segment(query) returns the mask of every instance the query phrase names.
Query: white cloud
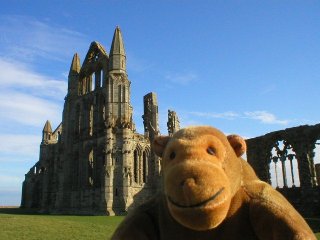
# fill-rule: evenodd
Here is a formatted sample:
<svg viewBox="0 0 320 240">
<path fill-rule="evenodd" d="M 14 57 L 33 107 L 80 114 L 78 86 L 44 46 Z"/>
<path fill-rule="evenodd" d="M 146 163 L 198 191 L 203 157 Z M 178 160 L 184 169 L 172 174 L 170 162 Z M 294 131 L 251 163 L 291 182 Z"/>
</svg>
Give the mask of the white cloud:
<svg viewBox="0 0 320 240">
<path fill-rule="evenodd" d="M 270 124 L 274 124 L 287 125 L 289 121 L 290 120 L 281 120 L 277 119 L 277 117 L 273 114 L 266 111 L 255 111 L 253 112 L 245 112 L 244 114 L 247 118 L 251 119 L 258 120 L 263 123 Z"/>
<path fill-rule="evenodd" d="M 61 107 L 55 103 L 44 99 L 25 94 L 12 91 L 13 92 L 6 92 L 0 95 L 0 122 L 11 121 L 24 125 L 37 126 L 39 127 L 44 125 L 45 120 L 49 119 L 56 123 L 61 123 Z"/>
<path fill-rule="evenodd" d="M 192 73 L 176 73 L 174 74 L 167 74 L 165 77 L 165 78 L 173 83 L 175 83 L 181 85 L 188 85 L 190 83 L 198 80 L 198 76 L 196 74 Z"/>
<path fill-rule="evenodd" d="M 196 117 L 204 118 L 209 119 L 224 119 L 228 120 L 245 119 L 249 119 L 256 120 L 264 124 L 272 124 L 287 125 L 289 122 L 289 120 L 281 120 L 277 118 L 274 114 L 266 111 L 256 111 L 240 113 L 235 112 L 231 111 L 228 111 L 219 113 L 215 112 L 189 112 L 186 114 Z M 197 119 L 193 121 L 197 122 Z M 189 119 L 190 121 L 190 116 Z"/>
<path fill-rule="evenodd" d="M 38 135 L 29 135 L 1 134 L 0 137 L 0 153 L 3 155 L 8 153 L 11 154 L 27 157 L 27 156 L 34 157 L 38 156 L 40 141 L 41 143 L 41 138 L 40 134 Z M 7 161 L 4 157 L 0 157 L 0 163 L 3 159 L 3 161 Z"/>
<path fill-rule="evenodd" d="M 21 188 L 21 184 L 23 180 L 23 175 L 22 177 L 12 176 L 4 175 L 0 175 L 0 190 L 2 191 L 6 190 L 7 191 L 13 191 L 20 190 Z"/>
<path fill-rule="evenodd" d="M 42 22 L 28 16 L 10 15 L 0 16 L 0 29 L 2 37 L 0 38 L 0 42 L 2 46 L 2 51 L 6 53 L 7 56 L 26 60 L 24 61 L 37 60 L 38 57 L 48 59 L 64 61 L 66 57 L 72 56 L 75 51 L 84 47 L 86 43 L 84 35 L 78 32 L 67 29 L 62 26 L 55 26 L 48 22 Z"/>
<path fill-rule="evenodd" d="M 0 17 L 0 29 L 1 33 L 0 42 L 0 87 L 1 91 L 0 98 L 0 125 L 5 126 L 9 123 L 11 128 L 21 128 L 21 126 L 33 126 L 42 127 L 47 118 L 57 125 L 61 122 L 61 117 L 63 104 L 63 100 L 67 92 L 67 83 L 65 74 L 63 71 L 60 76 L 65 79 L 57 79 L 49 77 L 34 70 L 34 66 L 44 64 L 56 64 L 57 60 L 67 62 L 71 62 L 71 57 L 76 50 L 84 49 L 87 42 L 83 34 L 67 29 L 62 26 L 56 26 L 49 22 L 41 22 L 31 17 L 26 16 L 8 15 L 4 15 Z"/>
<path fill-rule="evenodd" d="M 192 126 L 203 125 L 203 123 L 199 122 L 199 121 L 181 116 L 181 118 L 179 118 L 180 122 L 180 128 L 189 127 L 187 126 Z"/>
<path fill-rule="evenodd" d="M 0 205 L 11 204 L 15 198 L 15 204 L 19 202 L 21 186 L 25 172 L 20 173 L 16 168 L 13 172 L 15 164 L 21 166 L 28 165 L 37 160 L 39 155 L 39 145 L 41 141 L 41 131 L 44 124 L 47 119 L 51 120 L 53 127 L 57 126 L 61 121 L 64 96 L 67 92 L 67 73 L 73 54 L 88 47 L 88 42 L 83 34 L 67 29 L 62 26 L 56 26 L 49 22 L 42 22 L 26 16 L 2 16 L 0 18 L 0 125 L 1 129 L 0 140 Z M 46 66 L 50 69 L 42 69 L 42 72 L 51 72 L 62 63 L 67 66 L 53 77 L 46 75 L 35 70 Z M 13 174 L 4 171 L 4 166 L 11 166 Z M 20 133 L 15 135 L 13 132 Z"/>
<path fill-rule="evenodd" d="M 227 112 L 220 113 L 204 112 L 190 112 L 190 114 L 200 117 L 213 118 L 218 118 L 227 119 L 231 120 L 237 118 L 235 117 L 239 117 L 239 114 L 236 113 L 231 111 L 227 111 Z"/>
<path fill-rule="evenodd" d="M 67 87 L 67 83 L 64 81 L 55 79 L 36 73 L 32 69 L 22 62 L 5 59 L 0 57 L 0 87 L 3 89 L 10 89 L 20 91 L 28 92 L 34 95 L 38 95 L 42 96 L 51 97 L 58 99 L 63 99 L 66 93 Z"/>
</svg>

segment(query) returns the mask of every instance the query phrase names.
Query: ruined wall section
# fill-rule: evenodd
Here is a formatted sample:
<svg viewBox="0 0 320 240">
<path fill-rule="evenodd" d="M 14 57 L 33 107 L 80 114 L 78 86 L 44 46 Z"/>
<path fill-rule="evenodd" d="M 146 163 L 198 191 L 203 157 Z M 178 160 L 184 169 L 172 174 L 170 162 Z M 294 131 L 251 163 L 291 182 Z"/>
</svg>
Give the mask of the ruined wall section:
<svg viewBox="0 0 320 240">
<path fill-rule="evenodd" d="M 277 187 L 277 189 L 285 195 L 288 199 L 305 216 L 320 215 L 320 207 L 318 199 L 320 195 L 320 189 L 317 180 L 314 159 L 315 153 L 314 151 L 316 142 L 320 137 L 320 124 L 312 126 L 301 126 L 287 129 L 266 134 L 266 135 L 246 140 L 248 146 L 247 155 L 248 161 L 255 170 L 261 180 L 271 183 L 270 167 L 270 163 L 279 161 L 279 166 L 282 165 L 282 174 L 284 185 L 283 187 Z M 300 187 L 292 186 L 291 188 L 287 186 L 285 178 L 289 178 L 290 174 L 285 170 L 289 168 L 284 167 L 284 161 L 288 160 L 291 164 L 291 172 L 292 170 L 292 157 L 297 160 L 298 171 L 300 183 Z M 287 148 L 279 149 L 278 147 L 278 155 L 272 157 L 272 149 L 277 149 L 278 141 L 282 141 Z M 286 154 L 290 148 L 296 154 Z"/>
<path fill-rule="evenodd" d="M 168 110 L 168 118 L 167 125 L 168 131 L 168 135 L 171 136 L 180 129 L 180 122 L 178 116 L 176 112 L 171 110 Z"/>
<path fill-rule="evenodd" d="M 21 207 L 32 208 L 36 208 L 41 209 L 42 212 L 47 212 L 49 208 L 54 208 L 55 204 L 56 194 L 58 187 L 58 175 L 56 174 L 58 170 L 60 152 L 61 146 L 61 142 L 58 133 L 62 128 L 61 124 L 51 135 L 49 141 L 43 139 L 40 148 L 39 160 L 25 175 L 25 179 L 23 183 L 22 192 Z"/>
<path fill-rule="evenodd" d="M 319 187 L 320 185 L 320 163 L 316 164 L 315 165 L 316 174 L 317 178 L 317 183 Z"/>
<path fill-rule="evenodd" d="M 145 134 L 137 134 L 132 116 L 133 110 L 130 101 L 130 83 L 126 70 L 126 58 L 122 36 L 118 26 L 115 31 L 109 57 L 101 44 L 93 41 L 82 65 L 78 54 L 74 55 L 72 61 L 68 78 L 68 92 L 65 99 L 62 122 L 54 132 L 48 120 L 44 127 L 39 160 L 24 177 L 21 206 L 28 208 L 38 208 L 42 212 L 47 212 L 59 214 L 93 214 L 122 215 L 151 197 L 159 188 L 160 160 L 152 151 L 150 143 L 159 133 L 157 96 L 151 92 L 144 97 L 144 113 L 143 117 Z M 173 126 L 178 121 L 172 121 Z M 173 132 L 176 127 L 172 126 Z"/>
<path fill-rule="evenodd" d="M 63 121 L 62 146 L 63 144 L 61 170 L 57 174 L 59 177 L 59 185 L 54 212 L 62 213 L 66 212 L 71 213 L 81 213 L 94 212 L 99 210 L 99 204 L 101 197 L 101 188 L 102 151 L 101 145 L 104 145 L 105 138 L 102 134 L 105 126 L 103 122 L 104 100 L 103 86 L 105 85 L 105 77 L 108 70 L 108 56 L 102 46 L 96 42 L 92 42 L 82 66 L 80 66 L 80 61 L 79 56 L 75 54 L 70 68 L 68 89 L 68 93 L 65 99 L 63 115 Z"/>
<path fill-rule="evenodd" d="M 143 120 L 144 128 L 144 133 L 145 137 L 149 139 L 150 142 L 153 142 L 154 138 L 160 134 L 159 125 L 158 106 L 157 97 L 155 93 L 151 92 L 146 95 L 145 95 L 143 99 L 144 101 L 144 115 L 142 116 Z M 150 168 L 150 172 L 154 179 L 153 183 L 153 187 L 154 189 L 158 189 L 160 185 L 160 181 L 159 180 L 161 169 L 160 162 L 160 158 L 154 153 L 152 149 L 151 148 L 150 157 L 151 164 Z"/>
</svg>

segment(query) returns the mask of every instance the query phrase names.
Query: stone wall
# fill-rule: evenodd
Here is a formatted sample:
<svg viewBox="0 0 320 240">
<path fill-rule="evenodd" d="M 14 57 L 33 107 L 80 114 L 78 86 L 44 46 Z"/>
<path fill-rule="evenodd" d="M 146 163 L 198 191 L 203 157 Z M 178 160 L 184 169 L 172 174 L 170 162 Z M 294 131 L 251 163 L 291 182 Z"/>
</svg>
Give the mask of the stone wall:
<svg viewBox="0 0 320 240">
<path fill-rule="evenodd" d="M 317 178 L 317 183 L 319 187 L 320 185 L 320 163 L 316 164 L 315 165 L 316 174 Z"/>
<path fill-rule="evenodd" d="M 160 170 L 160 162 L 154 155 L 150 146 L 150 142 L 159 133 L 157 97 L 154 93 L 147 94 L 144 98 L 144 122 L 145 134 L 140 134 L 136 131 L 133 119 L 133 108 L 131 104 L 131 86 L 126 69 L 126 58 L 122 36 L 119 28 L 117 27 L 114 34 L 109 57 L 102 44 L 93 41 L 81 66 L 78 53 L 73 57 L 68 78 L 68 90 L 64 105 L 62 123 L 52 132 L 51 123 L 47 121 L 43 130 L 43 137 L 40 147 L 40 155 L 39 160 L 24 177 L 21 206 L 28 208 L 38 208 L 43 212 L 79 214 L 94 214 L 121 215 L 126 213 L 130 207 L 143 202 L 153 194 L 157 189 Z M 133 205 L 134 198 L 138 199 Z"/>
<path fill-rule="evenodd" d="M 315 172 L 317 168 L 314 163 L 315 153 L 315 148 L 320 137 L 320 124 L 312 126 L 306 125 L 269 133 L 265 135 L 247 140 L 248 149 L 247 152 L 247 160 L 255 170 L 260 179 L 273 185 L 278 190 L 305 216 L 320 216 L 320 188 L 317 179 L 320 174 Z"/>
</svg>

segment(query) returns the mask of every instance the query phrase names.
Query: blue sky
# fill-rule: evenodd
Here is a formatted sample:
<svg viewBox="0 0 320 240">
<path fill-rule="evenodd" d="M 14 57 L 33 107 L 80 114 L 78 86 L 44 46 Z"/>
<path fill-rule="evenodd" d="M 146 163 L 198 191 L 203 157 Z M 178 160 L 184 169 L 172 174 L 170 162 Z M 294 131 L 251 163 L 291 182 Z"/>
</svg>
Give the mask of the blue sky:
<svg viewBox="0 0 320 240">
<path fill-rule="evenodd" d="M 189 0 L 135 1 L 123 0 L 41 1 L 37 0 L 11 1 L 0 0 L 0 205 L 20 205 L 21 185 L 25 174 L 38 159 L 43 125 L 48 118 L 51 122 L 53 128 L 57 127 L 61 120 L 64 98 L 67 88 L 67 77 L 73 54 L 78 51 L 82 62 L 92 41 L 99 41 L 109 51 L 115 26 L 119 25 L 122 31 L 126 49 L 128 74 L 131 81 L 131 99 L 134 110 L 134 119 L 138 130 L 142 133 L 143 96 L 150 91 L 156 92 L 158 97 L 162 135 L 166 133 L 167 109 L 173 109 L 178 113 L 182 126 L 203 124 L 212 125 L 227 133 L 236 133 L 248 138 L 262 135 L 268 132 L 305 124 L 315 124 L 320 122 L 320 112 L 317 107 L 320 103 L 320 1 L 219 1 Z"/>
</svg>

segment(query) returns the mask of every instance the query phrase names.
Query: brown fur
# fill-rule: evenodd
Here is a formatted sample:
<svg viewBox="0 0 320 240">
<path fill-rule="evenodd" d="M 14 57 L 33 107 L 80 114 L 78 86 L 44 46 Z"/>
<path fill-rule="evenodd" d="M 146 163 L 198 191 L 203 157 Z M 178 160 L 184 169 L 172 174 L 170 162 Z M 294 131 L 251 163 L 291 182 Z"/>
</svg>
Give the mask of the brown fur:
<svg viewBox="0 0 320 240">
<path fill-rule="evenodd" d="M 311 230 L 304 220 L 285 198 L 268 184 L 259 180 L 250 165 L 240 157 L 246 150 L 245 142 L 240 136 L 234 135 L 226 136 L 218 130 L 210 127 L 191 127 L 179 131 L 172 137 L 161 136 L 156 138 L 153 144 L 153 151 L 162 158 L 163 190 L 151 200 L 128 215 L 111 238 L 115 240 L 146 239 L 157 239 L 162 240 L 181 239 L 186 240 L 197 239 L 201 240 L 212 239 L 243 239 L 248 240 L 252 239 L 273 240 L 277 239 L 312 240 L 316 239 Z"/>
</svg>

